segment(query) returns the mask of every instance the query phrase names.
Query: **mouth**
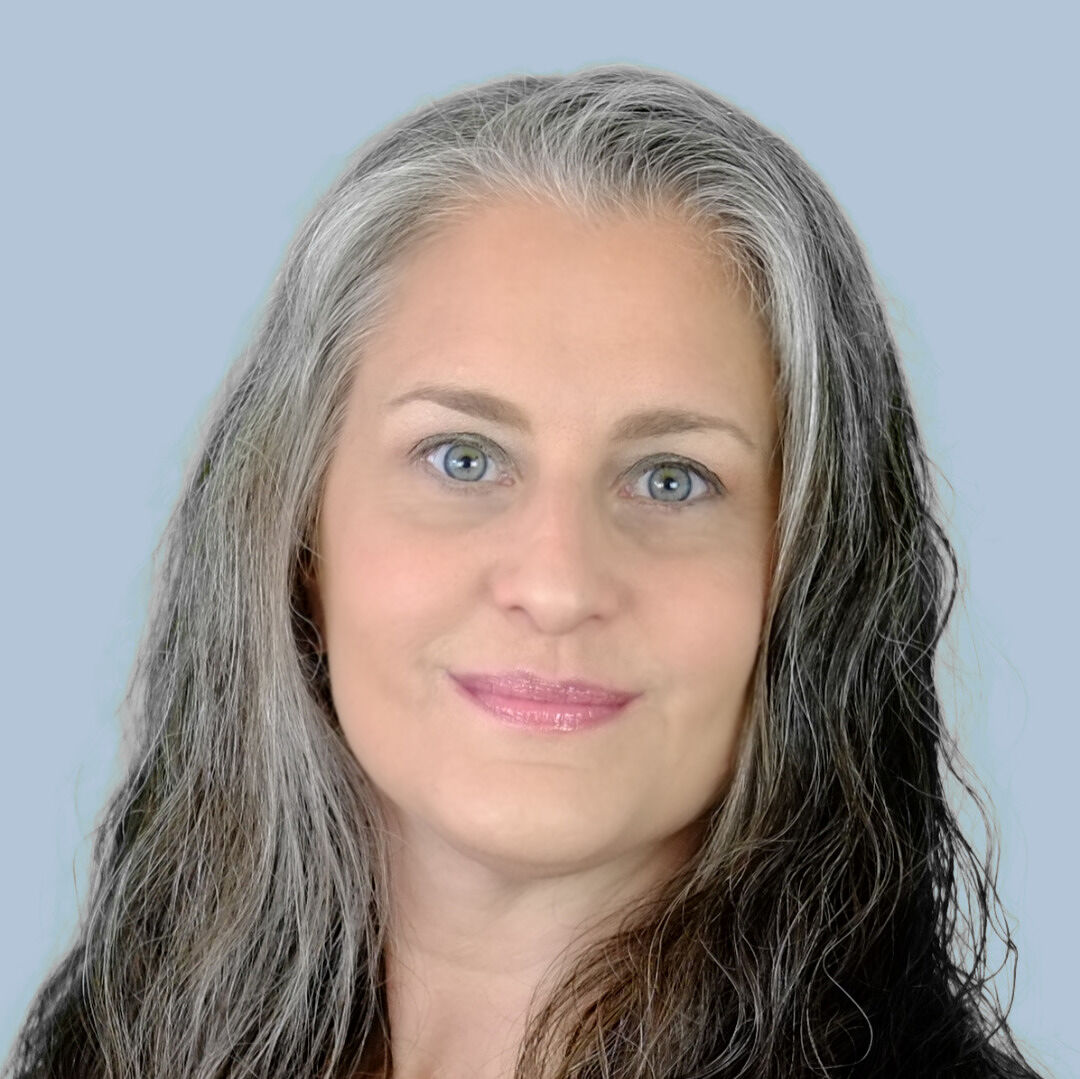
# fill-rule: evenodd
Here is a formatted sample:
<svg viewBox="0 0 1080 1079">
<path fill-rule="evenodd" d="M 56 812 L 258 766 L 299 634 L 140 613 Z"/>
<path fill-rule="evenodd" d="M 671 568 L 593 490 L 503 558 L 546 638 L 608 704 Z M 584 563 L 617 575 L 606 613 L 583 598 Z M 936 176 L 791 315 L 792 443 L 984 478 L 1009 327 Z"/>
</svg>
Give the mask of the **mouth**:
<svg viewBox="0 0 1080 1079">
<path fill-rule="evenodd" d="M 510 725 L 540 731 L 565 732 L 594 727 L 622 714 L 627 704 L 641 694 L 629 693 L 582 681 L 552 682 L 527 671 L 516 670 L 495 675 L 450 673 L 460 692 L 473 703 Z"/>
<path fill-rule="evenodd" d="M 501 697 L 561 704 L 617 707 L 627 703 L 639 694 L 583 680 L 570 680 L 554 681 L 524 669 L 514 669 L 493 674 L 468 672 L 464 673 L 450 672 L 452 677 L 471 692 L 497 695 Z"/>
</svg>

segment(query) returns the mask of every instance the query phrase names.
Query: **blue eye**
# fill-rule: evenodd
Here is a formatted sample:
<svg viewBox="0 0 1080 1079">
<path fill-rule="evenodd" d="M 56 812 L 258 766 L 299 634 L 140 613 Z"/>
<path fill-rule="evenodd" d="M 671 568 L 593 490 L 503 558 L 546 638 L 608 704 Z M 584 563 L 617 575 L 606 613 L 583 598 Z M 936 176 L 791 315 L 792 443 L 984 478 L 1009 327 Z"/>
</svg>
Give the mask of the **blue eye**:
<svg viewBox="0 0 1080 1079">
<path fill-rule="evenodd" d="M 678 511 L 726 494 L 723 484 L 711 471 L 696 463 L 680 457 L 658 455 L 637 463 L 631 475 L 651 477 L 646 487 L 654 495 L 668 494 L 672 497 L 653 497 L 647 493 L 640 497 L 665 511 Z M 411 453 L 411 461 L 426 460 L 436 450 L 448 447 L 450 451 L 442 455 L 442 463 L 431 466 L 436 478 L 445 485 L 469 496 L 481 494 L 482 479 L 490 473 L 489 463 L 493 460 L 505 467 L 508 463 L 506 454 L 486 439 L 477 435 L 460 436 L 440 435 L 424 441 Z M 700 497 L 692 497 L 695 478 L 708 493 Z"/>
</svg>

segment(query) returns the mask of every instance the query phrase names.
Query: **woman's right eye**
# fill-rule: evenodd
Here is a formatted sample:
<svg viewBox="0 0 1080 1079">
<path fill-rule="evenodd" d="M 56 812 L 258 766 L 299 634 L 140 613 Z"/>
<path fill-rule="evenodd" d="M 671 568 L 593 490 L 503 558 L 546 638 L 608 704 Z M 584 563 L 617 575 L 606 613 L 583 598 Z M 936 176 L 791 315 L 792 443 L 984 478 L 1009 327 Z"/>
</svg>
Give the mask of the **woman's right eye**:
<svg viewBox="0 0 1080 1079">
<path fill-rule="evenodd" d="M 504 455 L 490 443 L 479 436 L 461 437 L 439 436 L 421 443 L 410 456 L 412 460 L 422 460 L 432 455 L 432 451 L 448 447 L 448 452 L 442 455 L 441 463 L 431 464 L 437 479 L 447 485 L 468 494 L 478 493 L 473 489 L 488 472 L 487 463 L 489 459 L 507 463 Z M 456 469 L 459 477 L 455 480 L 447 472 L 447 468 Z"/>
</svg>

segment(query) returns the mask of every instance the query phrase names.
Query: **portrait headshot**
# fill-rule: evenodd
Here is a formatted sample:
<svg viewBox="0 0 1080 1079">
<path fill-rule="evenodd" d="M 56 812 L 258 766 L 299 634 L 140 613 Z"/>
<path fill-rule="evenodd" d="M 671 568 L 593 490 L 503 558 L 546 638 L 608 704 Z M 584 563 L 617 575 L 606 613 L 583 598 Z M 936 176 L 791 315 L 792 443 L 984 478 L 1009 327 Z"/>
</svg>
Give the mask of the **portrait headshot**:
<svg viewBox="0 0 1080 1079">
<path fill-rule="evenodd" d="M 1076 702 L 1063 688 L 1075 639 L 1065 408 L 1076 366 L 1049 355 L 1065 269 L 1042 263 L 1030 220 L 1064 194 L 1054 167 L 1009 164 L 1029 150 L 1014 130 L 998 176 L 981 156 L 978 93 L 938 82 L 939 105 L 901 86 L 902 65 L 867 53 L 891 28 L 806 22 L 823 55 L 790 26 L 769 41 L 798 66 L 778 76 L 761 33 L 781 8 L 603 36 L 613 17 L 543 26 L 534 13 L 476 36 L 444 13 L 405 49 L 409 16 L 354 7 L 259 21 L 253 13 L 137 28 L 85 89 L 101 129 L 74 125 L 45 177 L 8 198 L 53 208 L 35 237 L 18 233 L 28 350 L 9 465 L 30 494 L 17 518 L 36 527 L 17 555 L 12 713 L 4 828 L 9 879 L 3 1079 L 795 1079 L 799 1077 L 1051 1078 L 1080 1063 L 1071 903 Z M 60 56 L 108 34 L 75 21 Z M 921 62 L 943 79 L 948 54 L 924 43 Z M 859 55 L 848 81 L 810 75 Z M 70 199 L 88 231 L 64 239 Z M 990 61 L 964 61 L 981 92 Z M 237 225 L 200 220 L 200 203 Z"/>
</svg>

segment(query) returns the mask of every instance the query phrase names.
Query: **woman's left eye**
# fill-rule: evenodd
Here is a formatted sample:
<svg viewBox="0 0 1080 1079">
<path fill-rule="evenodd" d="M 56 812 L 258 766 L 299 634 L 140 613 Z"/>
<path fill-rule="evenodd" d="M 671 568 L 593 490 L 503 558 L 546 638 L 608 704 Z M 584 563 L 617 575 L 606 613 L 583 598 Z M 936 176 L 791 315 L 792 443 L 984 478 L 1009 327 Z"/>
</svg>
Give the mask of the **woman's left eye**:
<svg viewBox="0 0 1080 1079">
<path fill-rule="evenodd" d="M 726 493 L 724 485 L 711 471 L 697 463 L 677 456 L 657 455 L 637 463 L 629 474 L 642 476 L 648 480 L 647 488 L 654 495 L 668 494 L 672 497 L 653 497 L 646 493 L 641 498 L 664 509 L 677 510 L 711 500 Z M 486 439 L 477 435 L 440 435 L 424 441 L 413 450 L 409 458 L 414 461 L 425 460 L 446 446 L 452 451 L 442 455 L 442 463 L 431 465 L 437 479 L 449 487 L 468 495 L 481 494 L 482 478 L 489 474 L 488 459 L 507 467 L 508 460 L 504 452 Z M 693 497 L 694 479 L 708 492 L 702 497 Z M 457 470 L 458 478 L 454 479 L 447 468 Z"/>
</svg>

